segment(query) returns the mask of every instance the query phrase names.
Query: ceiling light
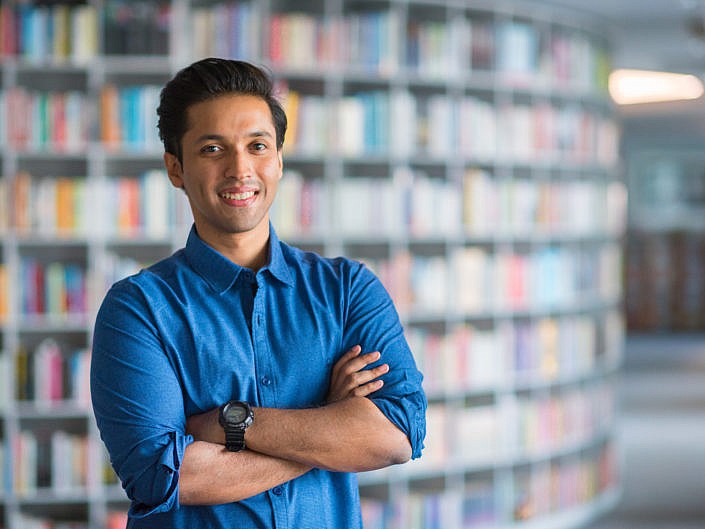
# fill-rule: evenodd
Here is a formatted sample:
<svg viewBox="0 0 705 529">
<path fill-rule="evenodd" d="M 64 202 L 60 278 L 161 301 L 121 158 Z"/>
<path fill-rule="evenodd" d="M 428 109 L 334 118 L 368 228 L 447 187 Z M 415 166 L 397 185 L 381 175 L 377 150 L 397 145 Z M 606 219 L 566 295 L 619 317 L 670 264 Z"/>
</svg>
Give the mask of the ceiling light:
<svg viewBox="0 0 705 529">
<path fill-rule="evenodd" d="M 703 83 L 699 78 L 693 75 L 654 71 L 620 69 L 612 72 L 609 77 L 609 92 L 615 103 L 622 105 L 698 99 L 704 92 Z"/>
</svg>

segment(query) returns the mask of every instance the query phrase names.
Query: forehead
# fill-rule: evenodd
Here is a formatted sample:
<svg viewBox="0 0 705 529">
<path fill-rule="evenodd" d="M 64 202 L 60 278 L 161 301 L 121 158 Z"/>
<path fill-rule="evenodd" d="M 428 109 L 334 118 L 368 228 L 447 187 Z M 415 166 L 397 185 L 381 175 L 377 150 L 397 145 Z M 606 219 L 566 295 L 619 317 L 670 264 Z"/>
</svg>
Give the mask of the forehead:
<svg viewBox="0 0 705 529">
<path fill-rule="evenodd" d="M 192 130 L 217 129 L 236 126 L 256 126 L 260 128 L 265 127 L 267 131 L 275 129 L 270 108 L 264 99 L 258 96 L 246 94 L 225 94 L 191 105 L 186 111 L 187 133 Z"/>
</svg>

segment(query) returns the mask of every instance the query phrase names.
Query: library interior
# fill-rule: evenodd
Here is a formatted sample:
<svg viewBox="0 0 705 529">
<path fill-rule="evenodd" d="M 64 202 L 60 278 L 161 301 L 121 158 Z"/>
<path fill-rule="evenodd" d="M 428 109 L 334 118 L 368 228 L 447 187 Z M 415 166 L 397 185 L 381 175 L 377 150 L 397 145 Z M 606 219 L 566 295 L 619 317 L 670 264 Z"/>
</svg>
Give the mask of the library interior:
<svg viewBox="0 0 705 529">
<path fill-rule="evenodd" d="M 0 12 L 0 529 L 124 529 L 130 502 L 104 448 L 92 410 L 89 379 L 93 328 L 100 303 L 111 285 L 184 247 L 193 220 L 187 199 L 168 181 L 156 122 L 161 87 L 179 70 L 201 57 L 247 59 L 271 72 L 289 123 L 283 151 L 284 170 L 270 218 L 278 236 L 289 244 L 327 256 L 344 256 L 363 262 L 378 276 L 393 299 L 423 381 L 428 403 L 424 455 L 405 464 L 357 474 L 364 529 L 689 529 L 705 527 L 705 151 L 705 0 L 39 0 L 2 0 Z"/>
</svg>

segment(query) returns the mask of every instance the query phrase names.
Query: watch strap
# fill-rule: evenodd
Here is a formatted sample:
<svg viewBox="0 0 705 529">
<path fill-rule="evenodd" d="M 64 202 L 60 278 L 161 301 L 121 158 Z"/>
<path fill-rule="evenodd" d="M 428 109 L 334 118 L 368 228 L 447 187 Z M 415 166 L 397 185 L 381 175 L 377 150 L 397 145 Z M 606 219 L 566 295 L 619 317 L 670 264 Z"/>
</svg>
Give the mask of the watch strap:
<svg viewBox="0 0 705 529">
<path fill-rule="evenodd" d="M 224 429 L 225 433 L 225 445 L 227 450 L 235 452 L 243 450 L 245 446 L 244 438 L 245 432 L 244 428 L 234 427 L 227 427 L 227 425 Z"/>
</svg>

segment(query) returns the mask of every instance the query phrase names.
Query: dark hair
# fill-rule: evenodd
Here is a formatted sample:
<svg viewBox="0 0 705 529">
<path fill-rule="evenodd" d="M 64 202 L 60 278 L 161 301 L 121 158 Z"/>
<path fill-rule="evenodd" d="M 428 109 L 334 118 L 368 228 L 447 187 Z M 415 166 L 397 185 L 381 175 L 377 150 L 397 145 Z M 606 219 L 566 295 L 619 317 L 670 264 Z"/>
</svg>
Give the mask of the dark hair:
<svg viewBox="0 0 705 529">
<path fill-rule="evenodd" d="M 242 94 L 260 96 L 269 106 L 275 128 L 277 149 L 282 149 L 287 125 L 287 118 L 281 105 L 274 95 L 272 79 L 265 71 L 252 64 L 242 61 L 213 58 L 206 58 L 196 62 L 178 72 L 163 88 L 160 94 L 160 103 L 157 109 L 159 136 L 166 152 L 173 154 L 182 162 L 181 140 L 187 129 L 187 111 L 192 105 L 227 94 Z"/>
</svg>

